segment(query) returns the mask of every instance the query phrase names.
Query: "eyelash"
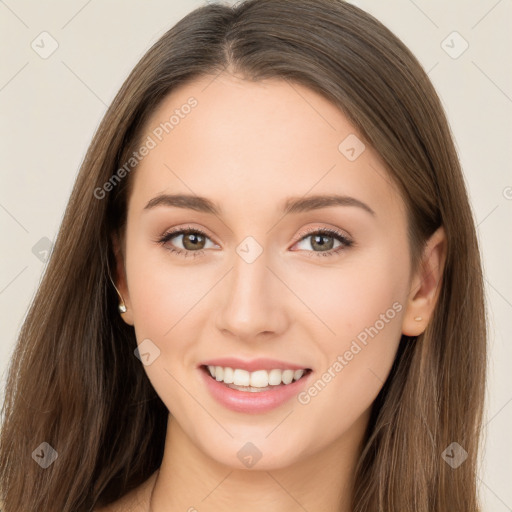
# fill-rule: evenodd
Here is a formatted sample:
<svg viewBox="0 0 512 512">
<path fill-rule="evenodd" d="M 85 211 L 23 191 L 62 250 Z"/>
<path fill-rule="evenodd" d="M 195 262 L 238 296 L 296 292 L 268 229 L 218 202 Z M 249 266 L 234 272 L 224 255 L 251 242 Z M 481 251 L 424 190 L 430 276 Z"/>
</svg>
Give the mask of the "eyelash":
<svg viewBox="0 0 512 512">
<path fill-rule="evenodd" d="M 344 250 L 354 245 L 354 242 L 348 238 L 341 232 L 335 229 L 329 228 L 316 228 L 300 233 L 294 244 L 298 243 L 313 235 L 328 236 L 336 239 L 342 244 L 338 248 L 327 251 L 306 251 L 311 257 L 315 255 L 319 257 L 337 255 Z M 173 238 L 179 235 L 198 234 L 206 238 L 210 238 L 206 233 L 199 229 L 195 228 L 190 228 L 182 229 L 178 229 L 167 232 L 156 241 L 163 246 Z M 187 257 L 191 254 L 196 257 L 204 253 L 204 249 L 193 251 L 178 249 L 171 246 L 164 248 L 177 255 Z"/>
</svg>

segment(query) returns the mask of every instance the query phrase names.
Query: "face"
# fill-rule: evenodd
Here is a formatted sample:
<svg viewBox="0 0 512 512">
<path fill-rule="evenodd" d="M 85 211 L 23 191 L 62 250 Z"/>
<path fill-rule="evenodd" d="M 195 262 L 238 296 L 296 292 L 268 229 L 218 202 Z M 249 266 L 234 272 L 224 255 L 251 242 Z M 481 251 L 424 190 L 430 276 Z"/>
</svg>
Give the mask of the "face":
<svg viewBox="0 0 512 512">
<path fill-rule="evenodd" d="M 222 464 L 240 467 L 239 449 L 250 441 L 263 454 L 258 469 L 285 467 L 349 438 L 354 429 L 367 421 L 370 408 L 390 370 L 403 331 L 411 284 L 405 206 L 376 152 L 368 145 L 362 146 L 360 135 L 337 107 L 305 87 L 277 80 L 252 83 L 224 73 L 215 79 L 207 76 L 173 91 L 149 119 L 142 139 L 148 148 L 133 176 L 124 246 L 123 275 L 119 283 L 128 311 L 122 318 L 134 327 L 149 379 L 181 429 L 201 451 Z M 267 391 L 234 390 L 232 384 L 266 386 L 268 377 L 272 381 Z M 306 370 L 298 380 L 276 386 L 275 382 L 301 376 L 295 369 Z M 207 365 L 222 367 L 213 379 L 208 372 Z"/>
</svg>

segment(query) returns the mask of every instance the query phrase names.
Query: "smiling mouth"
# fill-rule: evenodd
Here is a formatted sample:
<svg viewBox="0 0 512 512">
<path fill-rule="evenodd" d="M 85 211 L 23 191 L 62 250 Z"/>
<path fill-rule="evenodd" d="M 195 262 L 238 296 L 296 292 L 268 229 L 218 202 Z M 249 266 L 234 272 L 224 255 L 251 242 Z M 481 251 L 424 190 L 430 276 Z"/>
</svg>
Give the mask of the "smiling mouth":
<svg viewBox="0 0 512 512">
<path fill-rule="evenodd" d="M 201 368 L 210 378 L 234 390 L 249 392 L 258 392 L 269 391 L 288 386 L 300 380 L 311 373 L 311 369 L 307 368 L 296 370 L 283 370 L 278 368 L 269 370 L 258 370 L 251 372 L 246 370 L 228 367 L 202 365 Z"/>
</svg>

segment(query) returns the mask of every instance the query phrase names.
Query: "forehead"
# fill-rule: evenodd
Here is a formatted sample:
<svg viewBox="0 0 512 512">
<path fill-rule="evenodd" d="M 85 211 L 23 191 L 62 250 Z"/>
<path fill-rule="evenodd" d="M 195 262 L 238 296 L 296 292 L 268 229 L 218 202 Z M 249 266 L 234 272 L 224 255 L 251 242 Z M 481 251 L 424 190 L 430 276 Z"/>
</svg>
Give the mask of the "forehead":
<svg viewBox="0 0 512 512">
<path fill-rule="evenodd" d="M 364 145 L 358 132 L 338 107 L 306 87 L 280 79 L 252 82 L 224 73 L 218 76 L 205 76 L 181 86 L 168 95 L 146 122 L 142 141 L 150 141 L 151 150 L 141 160 L 133 177 L 134 183 L 131 204 L 140 210 L 155 195 L 165 193 L 182 193 L 206 196 L 219 203 L 226 212 L 247 209 L 252 205 L 261 209 L 278 208 L 286 197 L 312 194 L 335 194 L 349 195 L 371 205 L 382 221 L 404 213 L 404 205 L 378 154 L 368 144 Z"/>
</svg>

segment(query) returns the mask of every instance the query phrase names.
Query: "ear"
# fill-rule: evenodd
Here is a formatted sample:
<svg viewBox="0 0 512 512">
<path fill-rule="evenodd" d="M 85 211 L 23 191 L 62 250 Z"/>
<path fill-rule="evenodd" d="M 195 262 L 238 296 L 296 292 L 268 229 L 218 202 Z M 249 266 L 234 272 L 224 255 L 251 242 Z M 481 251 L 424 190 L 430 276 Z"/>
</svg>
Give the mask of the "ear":
<svg viewBox="0 0 512 512">
<path fill-rule="evenodd" d="M 129 325 L 134 325 L 133 318 L 133 310 L 131 306 L 130 298 L 127 283 L 124 256 L 120 241 L 117 235 L 115 233 L 112 237 L 112 242 L 116 265 L 113 279 L 117 288 L 118 292 L 121 296 L 124 303 L 127 309 L 126 313 L 121 313 L 122 319 Z"/>
<path fill-rule="evenodd" d="M 446 236 L 443 226 L 440 226 L 427 242 L 423 254 L 418 270 L 412 278 L 405 312 L 403 317 L 402 326 L 402 334 L 409 336 L 418 336 L 424 331 L 431 317 L 440 293 L 446 257 Z"/>
</svg>

